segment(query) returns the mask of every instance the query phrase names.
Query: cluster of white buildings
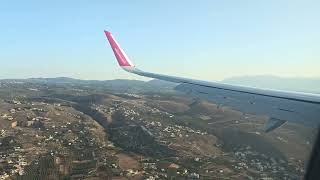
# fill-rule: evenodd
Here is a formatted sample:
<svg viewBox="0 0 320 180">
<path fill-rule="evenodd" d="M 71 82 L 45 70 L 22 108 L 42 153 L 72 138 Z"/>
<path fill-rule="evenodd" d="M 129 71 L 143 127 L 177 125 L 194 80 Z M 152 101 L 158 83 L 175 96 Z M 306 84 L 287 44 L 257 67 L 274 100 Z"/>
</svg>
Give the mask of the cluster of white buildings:
<svg viewBox="0 0 320 180">
<path fill-rule="evenodd" d="M 8 179 L 10 176 L 18 174 L 18 175 L 22 175 L 25 173 L 23 168 L 29 164 L 26 159 L 25 155 L 23 155 L 24 149 L 18 146 L 16 146 L 10 151 L 12 152 L 4 152 L 0 153 L 0 163 L 2 164 L 6 164 L 6 167 L 9 168 L 9 172 L 0 172 L 0 179 Z"/>
</svg>

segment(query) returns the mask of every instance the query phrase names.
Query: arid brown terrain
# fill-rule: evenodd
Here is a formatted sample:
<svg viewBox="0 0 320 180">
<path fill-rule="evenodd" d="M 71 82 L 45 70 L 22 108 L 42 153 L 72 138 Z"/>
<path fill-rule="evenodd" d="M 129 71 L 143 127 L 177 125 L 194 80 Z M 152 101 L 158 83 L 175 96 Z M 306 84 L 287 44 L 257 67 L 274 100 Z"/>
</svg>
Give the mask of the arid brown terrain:
<svg viewBox="0 0 320 180">
<path fill-rule="evenodd" d="M 138 179 L 258 179 L 262 178 L 283 179 L 300 179 L 303 174 L 316 130 L 296 124 L 288 123 L 269 133 L 264 133 L 262 129 L 268 117 L 263 117 L 246 114 L 224 107 L 217 106 L 212 102 L 203 101 L 172 90 L 173 84 L 121 80 L 109 81 L 84 81 L 65 78 L 52 79 L 0 80 L 0 179 Z"/>
</svg>

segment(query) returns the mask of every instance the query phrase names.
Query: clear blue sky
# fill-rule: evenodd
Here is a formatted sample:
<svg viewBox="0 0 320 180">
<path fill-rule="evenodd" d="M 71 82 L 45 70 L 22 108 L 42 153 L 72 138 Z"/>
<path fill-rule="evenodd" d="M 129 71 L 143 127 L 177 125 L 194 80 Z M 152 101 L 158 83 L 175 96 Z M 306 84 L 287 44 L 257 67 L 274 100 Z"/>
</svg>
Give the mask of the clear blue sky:
<svg viewBox="0 0 320 180">
<path fill-rule="evenodd" d="M 208 80 L 219 80 L 230 76 L 268 74 L 282 76 L 297 76 L 320 77 L 320 1 L 296 0 L 242 1 L 187 0 L 131 1 L 89 1 L 85 0 L 65 1 L 33 1 L 1 0 L 0 5 L 0 60 L 0 78 L 56 77 L 63 76 L 85 79 L 113 79 L 117 78 L 140 79 L 136 76 L 126 73 L 119 68 L 103 32 L 104 29 L 110 30 L 134 63 L 141 69 Z"/>
</svg>

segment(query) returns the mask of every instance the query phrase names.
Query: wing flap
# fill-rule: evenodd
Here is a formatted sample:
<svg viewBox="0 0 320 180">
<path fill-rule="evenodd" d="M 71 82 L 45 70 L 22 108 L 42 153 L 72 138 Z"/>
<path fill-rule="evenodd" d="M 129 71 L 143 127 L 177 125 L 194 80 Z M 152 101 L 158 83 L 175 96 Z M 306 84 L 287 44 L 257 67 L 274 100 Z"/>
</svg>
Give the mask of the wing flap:
<svg viewBox="0 0 320 180">
<path fill-rule="evenodd" d="M 273 118 L 270 118 L 266 124 L 264 128 L 265 133 L 266 132 L 269 132 L 279 127 L 285 123 L 286 121 Z"/>
</svg>

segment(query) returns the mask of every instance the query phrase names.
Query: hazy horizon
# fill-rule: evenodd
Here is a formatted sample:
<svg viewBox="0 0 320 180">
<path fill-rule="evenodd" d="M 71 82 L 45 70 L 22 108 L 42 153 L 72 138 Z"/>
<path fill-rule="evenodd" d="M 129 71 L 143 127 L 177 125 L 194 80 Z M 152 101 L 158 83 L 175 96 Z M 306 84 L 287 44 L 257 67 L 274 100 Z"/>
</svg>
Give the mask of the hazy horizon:
<svg viewBox="0 0 320 180">
<path fill-rule="evenodd" d="M 292 91 L 308 93 L 316 93 L 320 94 L 320 78 L 303 78 L 299 77 L 293 78 L 286 78 L 275 76 L 262 75 L 260 76 L 239 76 L 235 77 L 227 78 L 219 82 L 235 85 L 246 86 L 267 89 L 272 89 L 288 91 Z M 133 79 L 115 79 L 107 80 L 85 79 L 80 79 L 69 77 L 54 77 L 50 78 L 44 77 L 38 78 L 16 79 L 0 79 L 0 80 L 34 80 L 38 81 L 38 80 L 46 82 L 47 81 L 53 83 L 59 83 L 72 82 L 70 83 L 78 82 L 78 80 L 83 81 L 98 81 L 103 82 L 108 81 L 106 82 L 113 81 L 122 81 L 126 82 L 131 81 L 142 81 L 146 83 L 151 82 L 157 81 L 162 82 L 159 84 L 163 84 L 163 82 L 166 84 L 173 84 L 175 83 L 165 82 L 160 80 L 150 78 L 140 79 L 141 80 Z"/>
<path fill-rule="evenodd" d="M 82 80 L 95 80 L 99 81 L 110 80 L 132 80 L 149 81 L 156 80 L 158 79 L 144 77 L 140 78 L 140 77 L 136 75 L 132 75 L 129 73 L 126 74 L 133 76 L 135 76 L 138 78 L 129 79 L 131 78 L 123 78 L 105 79 L 90 79 L 80 78 L 69 76 L 36 76 L 17 78 L 0 78 L 0 80 L 6 80 L 25 79 L 43 79 L 66 78 Z M 223 81 L 232 79 L 243 78 L 270 78 L 287 79 L 305 79 L 316 80 L 320 80 L 320 76 L 318 77 L 289 77 L 273 75 L 263 74 L 261 75 L 251 75 L 235 76 L 227 77 L 221 80 L 211 80 L 214 81 Z M 160 80 L 158 81 L 162 81 L 164 80 Z"/>
</svg>

